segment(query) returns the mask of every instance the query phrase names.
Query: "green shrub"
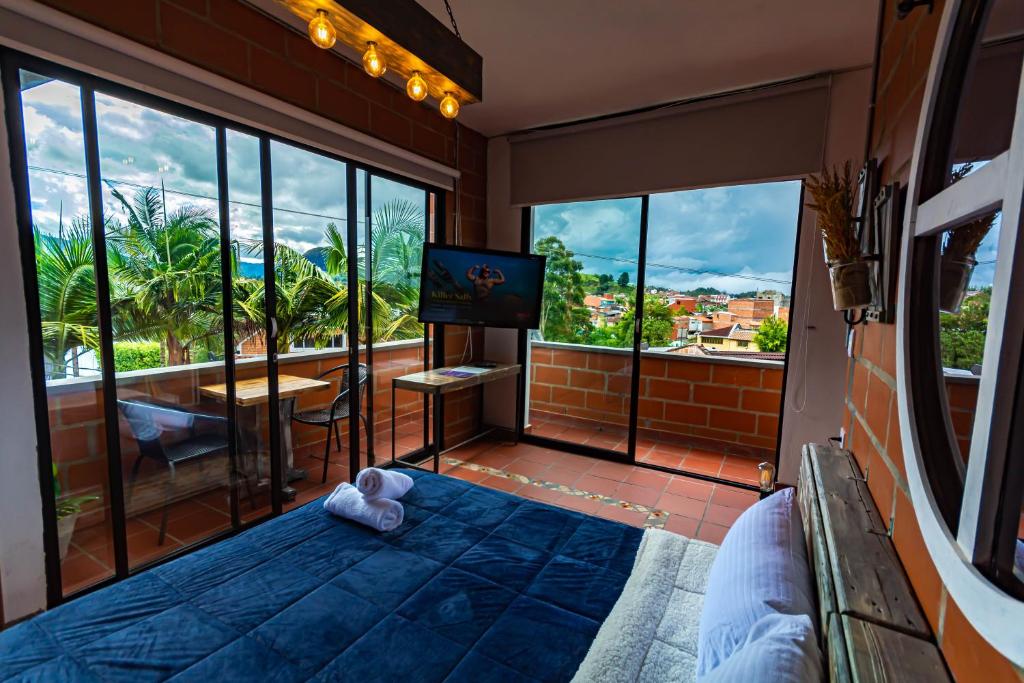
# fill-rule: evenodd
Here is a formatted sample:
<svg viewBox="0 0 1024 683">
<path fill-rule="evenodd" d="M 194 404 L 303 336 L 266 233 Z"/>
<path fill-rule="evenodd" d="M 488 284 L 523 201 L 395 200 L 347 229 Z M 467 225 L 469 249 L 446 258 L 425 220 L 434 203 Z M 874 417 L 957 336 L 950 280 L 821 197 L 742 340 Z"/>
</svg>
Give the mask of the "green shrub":
<svg viewBox="0 0 1024 683">
<path fill-rule="evenodd" d="M 160 343 L 156 342 L 116 342 L 114 348 L 115 371 L 122 372 L 161 367 L 163 363 Z"/>
</svg>

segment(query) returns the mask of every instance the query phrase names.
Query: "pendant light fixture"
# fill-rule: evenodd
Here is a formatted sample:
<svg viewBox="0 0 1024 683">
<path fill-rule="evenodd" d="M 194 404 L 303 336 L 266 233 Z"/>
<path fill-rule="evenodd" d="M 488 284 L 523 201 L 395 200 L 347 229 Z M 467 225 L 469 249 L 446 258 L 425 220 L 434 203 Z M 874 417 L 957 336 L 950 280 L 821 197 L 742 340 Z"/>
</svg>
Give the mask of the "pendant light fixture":
<svg viewBox="0 0 1024 683">
<path fill-rule="evenodd" d="M 442 115 L 447 119 L 452 119 L 456 118 L 459 112 L 460 106 L 458 101 L 450 92 L 446 92 L 441 100 L 439 104 L 439 109 Z"/>
<path fill-rule="evenodd" d="M 314 44 L 323 49 L 330 49 L 339 41 L 360 55 L 364 71 L 373 78 L 380 78 L 390 71 L 404 82 L 406 94 L 414 101 L 421 102 L 430 97 L 437 98 L 439 111 L 447 120 L 457 117 L 462 106 L 482 100 L 482 58 L 463 41 L 448 0 L 443 0 L 451 27 L 441 22 L 415 0 L 275 0 L 279 5 L 308 22 L 309 37 Z"/>
<path fill-rule="evenodd" d="M 318 47 L 325 49 L 330 49 L 335 44 L 337 37 L 336 30 L 329 19 L 327 10 L 323 9 L 318 9 L 313 19 L 309 22 L 308 29 L 309 36 L 312 42 Z"/>
<path fill-rule="evenodd" d="M 373 41 L 369 41 L 366 45 L 366 49 L 363 55 L 362 60 L 364 71 L 369 75 L 375 78 L 381 77 L 387 70 L 387 65 L 384 58 L 377 49 L 377 43 Z"/>
<path fill-rule="evenodd" d="M 423 101 L 428 95 L 428 86 L 426 82 L 422 77 L 419 71 L 414 71 L 407 83 L 406 88 L 407 95 L 414 101 Z"/>
</svg>

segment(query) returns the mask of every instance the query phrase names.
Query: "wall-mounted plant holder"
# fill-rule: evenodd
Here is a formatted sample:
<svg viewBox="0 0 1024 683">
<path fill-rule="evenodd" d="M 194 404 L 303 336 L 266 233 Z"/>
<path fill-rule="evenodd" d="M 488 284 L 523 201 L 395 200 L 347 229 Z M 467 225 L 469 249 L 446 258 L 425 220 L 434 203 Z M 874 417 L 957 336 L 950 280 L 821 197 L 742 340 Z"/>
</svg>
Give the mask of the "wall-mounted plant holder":
<svg viewBox="0 0 1024 683">
<path fill-rule="evenodd" d="M 871 234 L 868 244 L 870 250 L 872 302 L 866 313 L 867 320 L 891 325 L 895 320 L 896 294 L 899 263 L 903 210 L 907 192 L 895 182 L 881 188 L 873 202 Z"/>
</svg>

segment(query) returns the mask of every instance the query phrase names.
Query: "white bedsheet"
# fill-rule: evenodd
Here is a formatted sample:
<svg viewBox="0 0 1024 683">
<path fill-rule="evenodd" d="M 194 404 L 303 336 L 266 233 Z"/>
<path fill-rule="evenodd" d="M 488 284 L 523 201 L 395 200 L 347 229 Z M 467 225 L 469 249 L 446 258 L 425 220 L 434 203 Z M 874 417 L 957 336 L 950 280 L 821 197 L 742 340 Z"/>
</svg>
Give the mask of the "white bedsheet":
<svg viewBox="0 0 1024 683">
<path fill-rule="evenodd" d="M 696 680 L 697 635 L 708 575 L 719 546 L 657 529 L 647 529 L 638 550 L 633 569 L 620 597 L 604 622 L 574 678 L 574 683 L 610 683 L 679 681 L 691 682 Z"/>
</svg>

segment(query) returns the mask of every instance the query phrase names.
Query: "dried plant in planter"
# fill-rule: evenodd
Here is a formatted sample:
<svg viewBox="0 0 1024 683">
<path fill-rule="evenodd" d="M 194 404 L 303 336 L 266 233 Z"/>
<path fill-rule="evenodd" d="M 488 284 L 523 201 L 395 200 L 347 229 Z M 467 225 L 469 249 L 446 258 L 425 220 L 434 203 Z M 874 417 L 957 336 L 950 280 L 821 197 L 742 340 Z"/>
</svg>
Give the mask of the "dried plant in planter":
<svg viewBox="0 0 1024 683">
<path fill-rule="evenodd" d="M 862 257 L 854 215 L 856 191 L 850 162 L 848 160 L 842 167 L 824 171 L 816 177 L 812 176 L 804 183 L 814 200 L 806 205 L 817 212 L 817 218 L 824 244 L 825 258 L 829 268 L 832 287 L 834 310 L 843 311 L 866 308 L 871 302 L 868 264 Z"/>
<path fill-rule="evenodd" d="M 814 200 L 806 205 L 818 213 L 818 223 L 824 242 L 826 259 L 829 264 L 848 263 L 860 260 L 861 256 L 860 245 L 856 235 L 854 215 L 856 189 L 851 167 L 851 163 L 847 161 L 842 168 L 827 169 L 817 176 L 812 176 L 804 183 Z"/>
</svg>

